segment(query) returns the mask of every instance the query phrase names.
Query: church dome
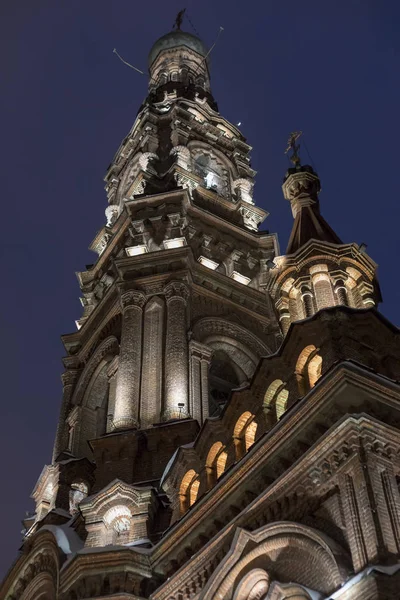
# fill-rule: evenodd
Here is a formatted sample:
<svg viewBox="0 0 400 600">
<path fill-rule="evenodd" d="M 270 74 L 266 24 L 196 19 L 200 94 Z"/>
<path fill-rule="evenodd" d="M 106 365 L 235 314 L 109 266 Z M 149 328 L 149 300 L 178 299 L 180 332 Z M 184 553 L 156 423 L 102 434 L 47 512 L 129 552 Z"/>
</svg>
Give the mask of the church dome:
<svg viewBox="0 0 400 600">
<path fill-rule="evenodd" d="M 150 67 L 161 51 L 174 48 L 181 46 L 186 46 L 204 57 L 208 54 L 208 50 L 203 42 L 198 37 L 186 32 L 179 30 L 175 30 L 163 36 L 156 41 L 150 51 L 148 59 L 148 66 Z"/>
</svg>

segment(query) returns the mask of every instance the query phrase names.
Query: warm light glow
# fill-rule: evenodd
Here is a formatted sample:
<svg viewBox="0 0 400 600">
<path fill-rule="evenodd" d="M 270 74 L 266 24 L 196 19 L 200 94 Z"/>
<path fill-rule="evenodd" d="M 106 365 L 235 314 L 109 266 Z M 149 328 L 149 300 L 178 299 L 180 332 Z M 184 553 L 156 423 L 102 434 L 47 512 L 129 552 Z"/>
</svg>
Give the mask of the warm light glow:
<svg viewBox="0 0 400 600">
<path fill-rule="evenodd" d="M 133 246 L 132 247 L 128 247 L 125 249 L 128 256 L 135 256 L 141 254 L 147 253 L 148 252 L 147 245 L 143 244 L 139 245 Z"/>
<path fill-rule="evenodd" d="M 181 247 L 185 245 L 187 240 L 183 237 L 179 238 L 175 238 L 167 240 L 164 240 L 163 244 L 165 249 L 171 249 Z"/>
<path fill-rule="evenodd" d="M 118 506 L 111 507 L 105 514 L 103 518 L 104 522 L 109 525 L 117 519 L 121 519 L 130 520 L 131 516 L 130 510 L 124 505 L 116 505 Z"/>
<path fill-rule="evenodd" d="M 215 180 L 214 174 L 210 172 L 208 172 L 205 178 L 207 188 L 211 189 L 217 186 L 217 184 Z"/>
<path fill-rule="evenodd" d="M 198 259 L 199 262 L 206 267 L 210 269 L 214 270 L 218 267 L 218 263 L 211 260 L 203 256 L 200 256 Z"/>
<path fill-rule="evenodd" d="M 233 271 L 231 275 L 231 279 L 232 278 L 236 281 L 244 285 L 248 285 L 250 283 L 251 279 L 235 271 Z"/>
</svg>

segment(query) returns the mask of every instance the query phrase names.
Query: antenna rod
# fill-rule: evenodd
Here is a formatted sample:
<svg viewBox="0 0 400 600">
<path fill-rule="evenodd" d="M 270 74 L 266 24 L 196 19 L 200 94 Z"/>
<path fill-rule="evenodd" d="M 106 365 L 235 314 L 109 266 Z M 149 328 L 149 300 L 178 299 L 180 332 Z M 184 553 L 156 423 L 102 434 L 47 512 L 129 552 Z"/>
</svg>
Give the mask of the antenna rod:
<svg viewBox="0 0 400 600">
<path fill-rule="evenodd" d="M 216 45 L 221 34 L 224 30 L 224 29 L 221 25 L 217 36 L 215 41 L 207 53 L 203 60 L 204 61 L 206 61 L 208 57 Z"/>
<path fill-rule="evenodd" d="M 123 63 L 137 72 L 143 75 L 145 74 L 144 72 L 132 65 L 123 59 L 119 54 L 115 48 L 114 47 L 113 51 Z"/>
</svg>

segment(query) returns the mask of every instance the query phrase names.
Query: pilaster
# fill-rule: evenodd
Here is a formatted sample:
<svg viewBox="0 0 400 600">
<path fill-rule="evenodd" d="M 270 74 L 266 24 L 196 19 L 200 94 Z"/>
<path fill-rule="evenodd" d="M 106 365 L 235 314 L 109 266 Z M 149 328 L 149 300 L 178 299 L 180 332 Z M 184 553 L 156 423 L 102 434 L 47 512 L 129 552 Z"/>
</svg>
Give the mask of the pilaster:
<svg viewBox="0 0 400 600">
<path fill-rule="evenodd" d="M 189 403 L 191 416 L 198 421 L 200 426 L 209 415 L 209 367 L 212 355 L 212 350 L 208 347 L 192 339 L 189 343 L 190 367 L 190 399 Z"/>
<path fill-rule="evenodd" d="M 164 289 L 167 305 L 166 345 L 165 354 L 165 402 L 163 418 L 166 420 L 188 416 L 188 355 L 187 322 L 186 306 L 189 295 L 189 288 L 181 281 L 172 281 Z"/>
<path fill-rule="evenodd" d="M 141 389 L 140 418 L 141 426 L 146 427 L 161 421 L 162 384 L 163 370 L 163 363 L 164 315 L 165 306 L 164 301 L 158 297 L 154 297 L 147 303 L 144 314 L 143 355 L 142 382 Z"/>
<path fill-rule="evenodd" d="M 79 372 L 78 370 L 68 370 L 62 374 L 63 394 L 55 441 L 53 452 L 52 462 L 54 463 L 61 452 L 68 449 L 69 441 L 69 429 L 67 423 L 67 418 L 70 406 L 70 403 L 76 382 L 78 378 Z"/>
</svg>

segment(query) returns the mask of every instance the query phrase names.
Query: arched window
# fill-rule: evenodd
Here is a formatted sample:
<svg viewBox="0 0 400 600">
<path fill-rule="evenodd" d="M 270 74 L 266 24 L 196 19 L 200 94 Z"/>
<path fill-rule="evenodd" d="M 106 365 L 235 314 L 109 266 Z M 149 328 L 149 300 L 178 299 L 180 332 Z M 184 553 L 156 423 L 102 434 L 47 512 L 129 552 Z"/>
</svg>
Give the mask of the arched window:
<svg viewBox="0 0 400 600">
<path fill-rule="evenodd" d="M 240 460 L 251 446 L 254 443 L 257 429 L 257 424 L 254 420 L 254 415 L 248 411 L 247 411 L 241 415 L 235 425 L 233 436 L 235 448 L 235 452 L 236 460 Z"/>
<path fill-rule="evenodd" d="M 280 379 L 277 379 L 271 383 L 266 392 L 264 398 L 263 407 L 267 417 L 269 417 L 270 424 L 272 424 L 274 419 L 279 420 L 286 410 L 289 393 L 285 386 L 287 385 Z"/>
<path fill-rule="evenodd" d="M 231 359 L 224 350 L 215 350 L 212 357 L 209 374 L 209 416 L 213 416 L 218 415 L 230 396 L 232 389 L 239 387 L 242 381 L 246 380 L 246 376 Z"/>
<path fill-rule="evenodd" d="M 250 447 L 254 444 L 257 430 L 257 424 L 254 420 L 246 427 L 245 434 L 245 443 L 246 451 L 248 451 Z"/>
<path fill-rule="evenodd" d="M 204 153 L 199 153 L 194 158 L 194 172 L 202 178 L 207 188 L 215 191 L 222 196 L 227 196 L 228 192 L 228 173 L 221 164 L 221 162 L 216 160 L 214 156 Z"/>
<path fill-rule="evenodd" d="M 130 542 L 131 517 L 131 513 L 128 507 L 124 505 L 118 505 L 110 508 L 105 514 L 103 518 L 109 532 L 109 543 L 121 545 Z"/>
<path fill-rule="evenodd" d="M 88 493 L 88 487 L 86 483 L 82 482 L 75 482 L 71 484 L 69 496 L 69 510 L 72 515 L 77 513 L 79 509 L 79 505 L 82 500 L 87 497 Z"/>
<path fill-rule="evenodd" d="M 225 448 L 221 442 L 215 442 L 211 448 L 207 456 L 206 462 L 206 466 L 207 482 L 208 489 L 211 489 L 218 479 L 223 473 L 225 470 L 227 458 L 227 454 L 224 448 Z"/>
<path fill-rule="evenodd" d="M 305 395 L 316 383 L 321 376 L 322 368 L 322 358 L 317 348 L 313 345 L 310 345 L 304 348 L 299 357 L 297 362 L 295 371 L 298 384 L 299 392 L 301 395 Z"/>
<path fill-rule="evenodd" d="M 197 498 L 200 482 L 198 474 L 191 468 L 184 476 L 181 482 L 179 493 L 180 507 L 180 512 L 182 516 L 195 502 Z"/>
</svg>

